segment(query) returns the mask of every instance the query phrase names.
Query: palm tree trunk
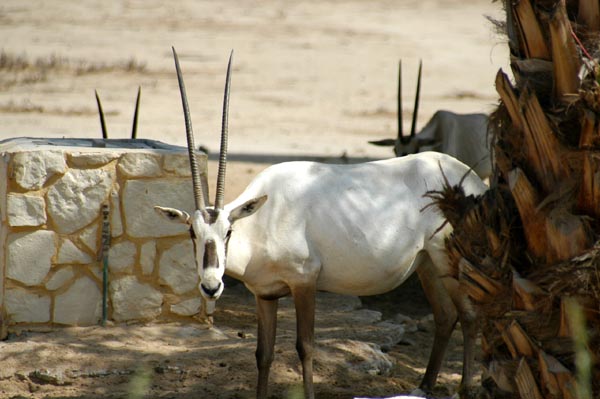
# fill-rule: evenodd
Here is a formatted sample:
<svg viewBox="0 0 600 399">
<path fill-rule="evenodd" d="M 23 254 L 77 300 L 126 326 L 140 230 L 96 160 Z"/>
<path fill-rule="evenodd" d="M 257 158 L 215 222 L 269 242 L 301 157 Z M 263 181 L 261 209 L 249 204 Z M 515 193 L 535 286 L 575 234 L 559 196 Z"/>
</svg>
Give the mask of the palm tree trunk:
<svg viewBox="0 0 600 399">
<path fill-rule="evenodd" d="M 478 198 L 465 198 L 459 187 L 449 187 L 443 192 L 431 194 L 454 227 L 454 233 L 447 243 L 450 260 L 458 280 L 476 304 L 481 318 L 483 359 L 485 370 L 481 385 L 485 395 L 497 398 L 600 398 L 600 368 L 593 365 L 600 362 L 600 172 L 600 67 L 596 58 L 600 53 L 600 0 L 520 0 L 506 2 L 506 24 L 514 83 L 503 70 L 498 72 L 495 83 L 500 99 L 499 106 L 491 118 L 490 131 L 494 136 L 495 171 L 489 192 Z"/>
</svg>

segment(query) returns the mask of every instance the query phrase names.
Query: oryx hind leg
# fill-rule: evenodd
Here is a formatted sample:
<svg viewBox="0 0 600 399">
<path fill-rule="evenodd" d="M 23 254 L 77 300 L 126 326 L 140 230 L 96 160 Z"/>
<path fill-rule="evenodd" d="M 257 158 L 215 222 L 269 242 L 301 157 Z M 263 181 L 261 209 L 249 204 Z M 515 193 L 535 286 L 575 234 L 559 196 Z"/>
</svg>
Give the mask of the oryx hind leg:
<svg viewBox="0 0 600 399">
<path fill-rule="evenodd" d="M 462 377 L 459 389 L 461 393 L 461 397 L 469 397 L 476 390 L 473 384 L 473 370 L 477 335 L 478 331 L 476 313 L 470 300 L 463 290 L 460 289 L 460 283 L 456 280 L 452 278 L 445 278 L 444 282 L 453 300 L 453 302 L 457 308 L 463 336 L 463 360 Z"/>
<path fill-rule="evenodd" d="M 435 332 L 434 339 L 426 371 L 419 388 L 426 392 L 430 392 L 436 382 L 446 350 L 451 335 L 458 319 L 458 312 L 447 289 L 446 288 L 439 270 L 432 261 L 429 256 L 423 256 L 422 260 L 416 271 L 422 284 L 423 290 L 432 308 L 435 326 Z"/>
<path fill-rule="evenodd" d="M 294 301 L 296 313 L 297 327 L 297 335 L 296 348 L 302 364 L 303 375 L 304 397 L 307 399 L 314 399 L 313 374 L 314 333 L 315 317 L 316 286 L 308 284 L 298 287 L 292 288 L 292 294 Z"/>
</svg>

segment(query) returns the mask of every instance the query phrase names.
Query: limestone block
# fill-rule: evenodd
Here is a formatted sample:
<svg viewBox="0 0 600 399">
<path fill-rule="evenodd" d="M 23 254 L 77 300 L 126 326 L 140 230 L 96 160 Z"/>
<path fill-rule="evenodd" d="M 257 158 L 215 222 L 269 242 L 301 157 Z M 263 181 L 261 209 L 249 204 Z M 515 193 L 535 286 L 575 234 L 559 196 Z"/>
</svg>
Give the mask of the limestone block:
<svg viewBox="0 0 600 399">
<path fill-rule="evenodd" d="M 46 289 L 53 291 L 58 289 L 62 287 L 66 283 L 72 279 L 75 275 L 72 267 L 64 267 L 55 272 L 45 285 Z"/>
<path fill-rule="evenodd" d="M 165 172 L 173 174 L 184 177 L 191 177 L 191 170 L 189 160 L 187 153 L 183 152 L 181 153 L 169 153 L 164 155 L 163 160 L 163 168 Z M 201 172 L 206 170 L 207 162 L 207 156 L 202 152 L 196 152 L 196 158 L 198 163 L 199 169 Z"/>
<path fill-rule="evenodd" d="M 120 156 L 120 152 L 108 152 L 105 150 L 102 152 L 75 152 L 71 154 L 69 159 L 70 163 L 73 167 L 82 168 L 97 168 L 105 165 L 115 160 Z"/>
<path fill-rule="evenodd" d="M 191 177 L 191 172 L 189 160 L 187 153 L 180 153 L 178 154 L 165 154 L 163 157 L 163 168 L 165 172 L 174 174 L 179 176 L 186 177 Z"/>
<path fill-rule="evenodd" d="M 102 298 L 100 289 L 95 282 L 88 277 L 82 277 L 73 283 L 66 291 L 55 298 L 55 302 L 53 316 L 53 322 L 61 324 L 74 325 L 90 325 L 97 324 L 101 316 L 101 312 Z"/>
<path fill-rule="evenodd" d="M 77 247 L 72 241 L 68 239 L 64 239 L 58 251 L 58 255 L 57 264 L 89 264 L 93 262 L 92 257 L 88 254 Z"/>
<path fill-rule="evenodd" d="M 123 272 L 131 272 L 134 266 L 137 249 L 135 244 L 129 241 L 123 241 L 118 243 L 112 244 L 109 250 L 109 258 L 108 262 L 110 271 L 118 273 Z"/>
<path fill-rule="evenodd" d="M 130 180 L 125 183 L 123 191 L 123 208 L 126 231 L 130 236 L 139 238 L 164 237 L 187 233 L 188 227 L 184 225 L 167 221 L 154 210 L 154 206 L 158 205 L 168 207 L 173 207 L 191 212 L 194 207 L 191 179 L 183 178 L 169 178 L 167 179 L 145 180 Z"/>
<path fill-rule="evenodd" d="M 161 312 L 161 308 L 163 301 L 163 295 L 158 291 L 149 285 L 141 283 L 137 280 L 135 276 L 127 276 L 110 283 L 110 294 L 113 307 L 113 319 L 119 322 L 131 320 L 138 320 L 151 319 L 158 316 Z"/>
<path fill-rule="evenodd" d="M 9 320 L 14 323 L 22 322 L 41 323 L 50 321 L 50 307 L 51 301 L 49 296 L 41 296 L 26 290 L 19 288 L 14 288 L 10 289 L 6 289 L 4 301 L 5 308 L 8 315 Z"/>
<path fill-rule="evenodd" d="M 66 172 L 67 166 L 64 155 L 62 151 L 31 151 L 16 153 L 13 158 L 12 163 L 13 176 L 17 184 L 24 189 L 29 190 L 37 190 L 43 187 L 47 180 L 56 174 L 62 174 Z"/>
<path fill-rule="evenodd" d="M 84 246 L 91 252 L 95 254 L 99 254 L 100 240 L 99 233 L 100 223 L 94 223 L 82 230 L 79 237 Z"/>
<path fill-rule="evenodd" d="M 32 286 L 40 284 L 44 279 L 50 270 L 52 257 L 54 256 L 57 238 L 55 232 L 44 230 L 39 230 L 32 232 L 28 232 L 14 233 L 9 235 L 7 241 L 7 269 L 6 273 L 7 277 L 20 282 L 28 286 Z"/>
<path fill-rule="evenodd" d="M 123 233 L 122 216 L 118 190 L 112 190 L 110 197 L 111 204 L 110 209 L 110 229 L 112 237 L 120 237 Z"/>
<path fill-rule="evenodd" d="M 141 246 L 140 263 L 143 275 L 149 275 L 153 273 L 156 256 L 156 241 L 149 241 Z"/>
<path fill-rule="evenodd" d="M 107 198 L 112 187 L 113 178 L 108 171 L 100 169 L 91 169 L 87 170 L 71 169 L 47 191 L 48 212 L 55 225 L 56 230 L 63 234 L 70 234 L 86 226 L 99 216 L 101 209 L 101 205 Z"/>
<path fill-rule="evenodd" d="M 118 171 L 127 177 L 133 177 L 137 178 L 142 177 L 155 177 L 161 175 L 160 158 L 158 155 L 139 152 L 127 152 L 122 155 L 118 164 Z"/>
<path fill-rule="evenodd" d="M 185 239 L 180 243 L 173 246 L 161 254 L 159 261 L 159 270 L 160 282 L 171 288 L 174 293 L 179 294 L 185 293 L 196 288 L 199 282 L 199 279 L 194 259 L 193 249 L 193 245 L 190 239 Z"/>
<path fill-rule="evenodd" d="M 185 316 L 192 316 L 198 313 L 201 309 L 202 301 L 200 297 L 197 297 L 182 301 L 177 304 L 171 305 L 170 310 L 174 313 L 178 315 Z"/>
<path fill-rule="evenodd" d="M 39 196 L 11 193 L 7 195 L 7 216 L 9 225 L 13 227 L 24 226 L 40 226 L 46 223 L 45 203 L 44 198 Z"/>
<path fill-rule="evenodd" d="M 6 201 L 9 190 L 8 184 L 9 174 L 9 163 L 11 158 L 10 154 L 0 152 L 0 174 L 3 178 L 0 184 L 0 220 L 4 221 L 8 220 L 7 211 Z"/>
</svg>

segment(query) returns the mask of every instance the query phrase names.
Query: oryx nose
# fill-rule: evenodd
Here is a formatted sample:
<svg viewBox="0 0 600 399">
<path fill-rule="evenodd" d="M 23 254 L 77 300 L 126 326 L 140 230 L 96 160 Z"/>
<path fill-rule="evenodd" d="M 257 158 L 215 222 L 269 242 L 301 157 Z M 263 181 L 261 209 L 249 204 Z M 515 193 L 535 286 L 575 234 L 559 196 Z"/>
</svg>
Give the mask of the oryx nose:
<svg viewBox="0 0 600 399">
<path fill-rule="evenodd" d="M 201 284 L 201 288 L 205 295 L 209 298 L 214 298 L 218 291 L 220 290 L 222 283 L 218 283 L 216 287 L 212 288 L 207 286 L 203 284 Z"/>
</svg>

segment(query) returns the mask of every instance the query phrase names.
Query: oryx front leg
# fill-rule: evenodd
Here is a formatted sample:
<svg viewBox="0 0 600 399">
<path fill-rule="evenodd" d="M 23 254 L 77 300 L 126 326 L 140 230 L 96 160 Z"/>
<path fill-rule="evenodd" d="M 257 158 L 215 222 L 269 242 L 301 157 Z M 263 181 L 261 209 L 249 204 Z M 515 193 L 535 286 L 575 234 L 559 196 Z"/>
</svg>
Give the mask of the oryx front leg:
<svg viewBox="0 0 600 399">
<path fill-rule="evenodd" d="M 278 300 L 270 300 L 262 299 L 257 296 L 256 299 L 258 323 L 256 358 L 258 371 L 257 396 L 258 399 L 263 399 L 267 398 L 268 381 L 270 369 L 274 356 L 274 350 L 277 322 L 277 318 Z"/>
<path fill-rule="evenodd" d="M 297 287 L 292 289 L 292 294 L 295 305 L 297 325 L 297 335 L 296 348 L 302 364 L 304 395 L 306 399 L 314 399 L 313 373 L 314 336 L 316 289 L 315 285 Z"/>
</svg>

